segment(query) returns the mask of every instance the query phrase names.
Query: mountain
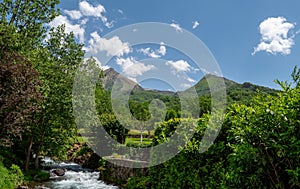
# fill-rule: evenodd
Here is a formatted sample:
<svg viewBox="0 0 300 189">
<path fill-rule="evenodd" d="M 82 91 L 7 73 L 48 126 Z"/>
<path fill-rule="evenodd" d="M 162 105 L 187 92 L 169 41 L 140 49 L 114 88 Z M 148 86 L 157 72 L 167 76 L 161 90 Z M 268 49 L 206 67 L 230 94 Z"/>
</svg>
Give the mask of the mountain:
<svg viewBox="0 0 300 189">
<path fill-rule="evenodd" d="M 253 84 L 249 82 L 244 82 L 243 85 L 223 77 L 219 77 L 214 75 L 205 75 L 194 87 L 199 97 L 200 96 L 209 96 L 211 91 L 209 89 L 213 89 L 217 90 L 221 88 L 220 84 L 223 79 L 226 88 L 225 88 L 227 95 L 227 99 L 230 103 L 231 101 L 235 102 L 237 101 L 240 102 L 244 102 L 249 101 L 249 98 L 251 98 L 256 95 L 258 91 L 262 93 L 264 93 L 274 95 L 280 91 L 266 87 Z M 211 86 L 208 85 L 209 82 Z M 186 89 L 189 90 L 191 89 Z"/>
<path fill-rule="evenodd" d="M 129 79 L 115 71 L 113 68 L 109 68 L 109 69 L 104 70 L 104 76 L 101 80 L 104 88 L 105 89 L 109 91 L 111 91 L 114 84 L 117 79 L 119 79 L 120 80 L 122 84 L 129 86 L 133 85 L 135 86 L 134 89 L 139 91 L 143 91 L 144 89 L 139 85 L 130 79 Z"/>
<path fill-rule="evenodd" d="M 225 84 L 225 88 L 227 95 L 227 100 L 229 104 L 234 102 L 238 102 L 248 104 L 251 98 L 257 94 L 257 91 L 268 94 L 274 95 L 280 91 L 262 86 L 255 85 L 251 83 L 247 82 L 240 84 L 226 78 L 208 74 L 203 77 L 194 87 L 199 97 L 209 97 L 212 89 L 219 90 L 221 86 L 221 80 L 223 80 Z M 104 78 L 102 78 L 103 85 L 106 90 L 111 91 L 115 81 L 118 77 L 121 81 L 124 86 L 117 86 L 120 87 L 135 85 L 134 89 L 131 92 L 130 100 L 138 102 L 149 102 L 154 99 L 159 99 L 163 101 L 166 105 L 168 107 L 176 109 L 179 109 L 180 103 L 178 96 L 180 92 L 162 91 L 149 89 L 145 89 L 133 81 L 123 76 L 117 72 L 112 68 L 111 68 L 104 71 Z M 181 92 L 188 92 L 193 89 L 191 88 Z M 207 84 L 210 83 L 210 86 Z"/>
</svg>

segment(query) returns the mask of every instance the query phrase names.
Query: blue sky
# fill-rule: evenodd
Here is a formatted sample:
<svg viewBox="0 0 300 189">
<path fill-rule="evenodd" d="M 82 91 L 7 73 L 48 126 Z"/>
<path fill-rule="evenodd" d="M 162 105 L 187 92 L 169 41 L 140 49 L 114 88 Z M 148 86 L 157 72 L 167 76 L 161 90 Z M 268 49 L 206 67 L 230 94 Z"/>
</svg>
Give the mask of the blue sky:
<svg viewBox="0 0 300 189">
<path fill-rule="evenodd" d="M 184 1 L 165 0 L 161 1 L 155 0 L 150 1 L 132 0 L 86 0 L 82 1 L 74 0 L 61 0 L 59 7 L 63 14 L 49 25 L 56 26 L 63 23 L 67 24 L 67 32 L 73 31 L 80 42 L 84 43 L 87 56 L 91 55 L 99 59 L 103 56 L 114 56 L 108 65 L 130 78 L 142 83 L 144 87 L 170 90 L 182 90 L 194 84 L 203 77 L 203 73 L 189 57 L 165 44 L 163 39 L 158 44 L 145 44 L 133 46 L 120 35 L 108 35 L 113 31 L 127 25 L 146 22 L 158 22 L 167 24 L 179 34 L 181 29 L 190 32 L 202 41 L 212 53 L 216 60 L 224 77 L 240 83 L 247 82 L 274 88 L 279 88 L 272 80 L 276 79 L 290 81 L 290 75 L 295 65 L 300 65 L 300 22 L 300 1 L 294 0 L 281 1 L 275 0 L 257 0 L 247 1 L 233 0 L 221 1 L 217 0 L 205 1 L 196 0 Z M 161 69 L 166 77 L 181 78 L 177 88 L 154 81 L 140 81 L 145 74 L 157 72 L 156 65 L 165 65 Z"/>
</svg>

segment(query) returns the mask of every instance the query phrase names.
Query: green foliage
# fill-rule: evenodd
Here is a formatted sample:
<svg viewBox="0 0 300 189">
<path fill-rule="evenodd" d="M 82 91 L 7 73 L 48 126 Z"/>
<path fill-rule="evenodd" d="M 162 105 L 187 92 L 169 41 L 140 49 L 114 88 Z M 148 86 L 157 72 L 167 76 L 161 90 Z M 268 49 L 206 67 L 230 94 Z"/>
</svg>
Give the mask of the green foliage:
<svg viewBox="0 0 300 189">
<path fill-rule="evenodd" d="M 148 181 L 151 188 L 300 188 L 300 182 L 299 178 L 300 162 L 300 122 L 299 118 L 300 114 L 300 89 L 295 82 L 295 88 L 291 88 L 275 95 L 267 95 L 264 93 L 259 93 L 252 101 L 245 104 L 236 103 L 229 107 L 226 114 L 222 129 L 214 143 L 208 150 L 203 153 L 199 153 L 199 147 L 202 143 L 201 141 L 209 120 L 210 116 L 205 114 L 200 118 L 193 137 L 181 151 L 175 157 L 164 163 L 150 168 L 148 178 L 132 178 L 129 182 L 128 188 L 134 188 L 135 185 L 143 187 L 144 179 Z M 176 132 L 180 120 L 175 119 L 162 123 L 160 127 L 156 130 L 153 141 L 155 145 L 168 141 L 169 137 Z"/>
<path fill-rule="evenodd" d="M 45 36 L 46 29 L 46 24 L 53 20 L 59 13 L 55 6 L 59 3 L 59 0 L 29 0 L 31 1 L 25 0 L 3 0 L 0 4 L 0 22 L 16 27 L 18 33 L 20 33 L 23 37 L 23 44 L 27 44 L 22 48 L 24 49 L 28 48 L 33 49 L 41 43 L 41 41 Z"/>
<path fill-rule="evenodd" d="M 230 182 L 236 186 L 240 186 L 236 183 L 241 183 L 244 185 L 251 185 L 264 186 L 270 188 L 287 188 L 299 186 L 299 182 L 295 177 L 299 168 L 300 159 L 299 156 L 300 152 L 299 133 L 299 119 L 300 111 L 299 104 L 300 102 L 299 89 L 298 87 L 281 94 L 277 98 L 270 96 L 266 98 L 262 96 L 257 97 L 251 107 L 239 105 L 232 106 L 228 113 L 226 122 L 231 128 L 228 132 L 228 144 L 233 151 L 227 160 L 230 162 L 231 172 L 234 176 Z M 271 182 L 264 182 L 268 180 Z"/>
<path fill-rule="evenodd" d="M 50 173 L 48 172 L 43 171 L 39 170 L 29 170 L 24 173 L 24 180 L 28 182 L 32 181 L 36 181 L 41 182 L 49 180 L 50 176 Z"/>
<path fill-rule="evenodd" d="M 129 130 L 123 127 L 113 114 L 101 114 L 99 117 L 102 127 L 104 127 L 107 132 L 117 141 L 122 144 L 126 143 L 125 142 L 125 137 Z"/>
<path fill-rule="evenodd" d="M 84 155 L 84 154 L 93 153 L 93 150 L 89 147 L 86 145 L 85 145 L 79 149 L 76 153 L 75 155 L 76 157 Z"/>
<path fill-rule="evenodd" d="M 148 177 L 131 177 L 133 178 L 129 178 L 127 182 L 125 187 L 123 188 L 127 189 L 125 188 L 132 189 L 147 189 L 149 188 L 150 178 Z"/>
<path fill-rule="evenodd" d="M 140 141 L 128 141 L 126 144 L 126 146 L 130 147 L 139 148 L 145 148 L 151 146 L 152 142 L 151 141 L 143 140 L 143 143 L 140 143 Z"/>
<path fill-rule="evenodd" d="M 165 121 L 167 121 L 171 119 L 177 118 L 180 116 L 178 116 L 176 111 L 172 109 L 170 110 L 168 110 L 166 114 Z"/>
<path fill-rule="evenodd" d="M 0 189 L 14 189 L 15 187 L 23 182 L 23 176 L 22 172 L 18 166 L 16 165 L 12 165 L 9 170 L 3 166 L 2 162 L 0 162 Z"/>
<path fill-rule="evenodd" d="M 28 131 L 28 125 L 35 123 L 34 119 L 39 109 L 38 103 L 41 101 L 42 97 L 37 88 L 42 85 L 39 79 L 37 71 L 33 68 L 30 62 L 18 52 L 13 51 L 18 48 L 16 44 L 7 45 L 8 40 L 11 42 L 16 42 L 20 40 L 18 34 L 10 33 L 5 33 L 13 28 L 6 25 L 1 24 L 0 35 L 1 56 L 0 63 L 0 97 L 1 101 L 0 114 L 0 146 L 6 145 L 7 146 L 11 146 L 17 137 L 21 137 L 23 132 Z"/>
</svg>

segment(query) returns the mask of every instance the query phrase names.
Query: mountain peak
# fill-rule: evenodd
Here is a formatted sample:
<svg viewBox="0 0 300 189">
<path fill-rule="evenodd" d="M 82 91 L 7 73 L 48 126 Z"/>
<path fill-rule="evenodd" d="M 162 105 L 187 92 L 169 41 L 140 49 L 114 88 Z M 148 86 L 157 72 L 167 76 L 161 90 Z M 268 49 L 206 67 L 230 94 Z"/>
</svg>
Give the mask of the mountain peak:
<svg viewBox="0 0 300 189">
<path fill-rule="evenodd" d="M 135 86 L 134 89 L 139 90 L 143 90 L 143 88 L 138 84 L 130 79 L 129 79 L 124 76 L 120 74 L 112 68 L 111 68 L 104 70 L 104 77 L 100 80 L 102 80 L 102 82 L 104 89 L 109 90 L 109 91 L 113 89 L 112 88 L 116 80 L 119 79 L 123 85 L 133 85 Z"/>
</svg>

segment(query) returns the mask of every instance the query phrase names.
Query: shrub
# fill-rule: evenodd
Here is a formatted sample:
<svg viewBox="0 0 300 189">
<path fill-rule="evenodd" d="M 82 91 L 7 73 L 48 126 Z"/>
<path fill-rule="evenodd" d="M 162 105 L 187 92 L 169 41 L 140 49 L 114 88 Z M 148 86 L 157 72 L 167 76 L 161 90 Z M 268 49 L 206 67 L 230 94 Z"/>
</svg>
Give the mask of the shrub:
<svg viewBox="0 0 300 189">
<path fill-rule="evenodd" d="M 0 189 L 14 189 L 15 187 L 23 182 L 23 174 L 19 167 L 18 166 L 13 164 L 10 168 L 10 169 L 5 168 L 2 163 L 1 161 L 0 163 Z"/>
</svg>

